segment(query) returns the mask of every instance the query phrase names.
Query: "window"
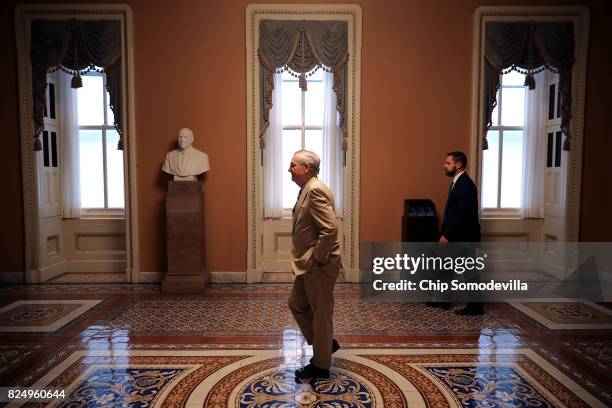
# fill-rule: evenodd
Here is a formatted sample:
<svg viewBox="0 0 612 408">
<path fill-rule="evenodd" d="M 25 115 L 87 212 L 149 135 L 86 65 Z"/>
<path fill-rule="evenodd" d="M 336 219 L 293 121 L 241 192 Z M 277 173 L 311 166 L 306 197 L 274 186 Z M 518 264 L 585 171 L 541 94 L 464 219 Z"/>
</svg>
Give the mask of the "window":
<svg viewBox="0 0 612 408">
<path fill-rule="evenodd" d="M 526 89 L 524 85 L 525 76 L 515 71 L 501 76 L 501 85 L 497 95 L 497 104 L 492 115 L 492 125 L 487 133 L 488 149 L 482 152 L 482 180 L 481 205 L 483 209 L 520 209 L 522 202 L 523 166 L 523 154 Z"/>
<path fill-rule="evenodd" d="M 77 92 L 79 139 L 81 208 L 86 209 L 99 209 L 124 208 L 124 194 L 123 151 L 117 149 L 119 136 L 114 126 L 114 117 L 109 105 L 109 96 L 106 90 L 106 82 L 104 74 L 93 71 L 82 77 L 83 85 Z"/>
<path fill-rule="evenodd" d="M 283 98 L 282 107 L 282 161 L 287 167 L 295 151 L 305 149 L 313 151 L 322 157 L 323 145 L 324 86 L 324 77 L 325 71 L 319 69 L 307 79 L 307 91 L 301 90 L 298 84 L 298 79 L 287 72 L 281 73 Z M 283 177 L 283 208 L 291 209 L 295 204 L 299 188 L 296 184 L 292 182 L 290 177 Z M 323 168 L 326 164 L 322 161 L 320 173 L 323 173 Z"/>
</svg>

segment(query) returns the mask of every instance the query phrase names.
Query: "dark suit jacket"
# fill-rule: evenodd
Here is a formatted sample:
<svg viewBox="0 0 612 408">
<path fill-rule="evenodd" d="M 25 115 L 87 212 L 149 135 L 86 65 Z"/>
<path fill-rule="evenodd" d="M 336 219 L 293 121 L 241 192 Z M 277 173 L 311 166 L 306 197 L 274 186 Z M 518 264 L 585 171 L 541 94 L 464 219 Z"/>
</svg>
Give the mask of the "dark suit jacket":
<svg viewBox="0 0 612 408">
<path fill-rule="evenodd" d="M 481 242 L 481 234 L 479 221 L 478 200 L 478 196 L 476 186 L 469 176 L 464 172 L 457 180 L 453 188 L 449 193 L 445 208 L 441 230 L 441 235 L 444 235 L 449 242 Z"/>
</svg>

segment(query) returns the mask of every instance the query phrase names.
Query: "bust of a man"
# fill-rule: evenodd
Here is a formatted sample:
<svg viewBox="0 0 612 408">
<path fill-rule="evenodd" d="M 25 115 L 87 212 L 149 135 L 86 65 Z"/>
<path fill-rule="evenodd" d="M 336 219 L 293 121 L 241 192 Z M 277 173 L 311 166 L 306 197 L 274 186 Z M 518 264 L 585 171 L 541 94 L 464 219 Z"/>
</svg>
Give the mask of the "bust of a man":
<svg viewBox="0 0 612 408">
<path fill-rule="evenodd" d="M 193 147 L 194 136 L 193 131 L 187 128 L 181 128 L 178 133 L 178 148 L 167 153 L 165 159 L 162 169 L 163 172 L 174 176 L 174 180 L 179 180 L 184 181 L 191 180 L 195 180 L 197 175 L 204 173 L 210 169 L 209 159 L 207 154 Z"/>
</svg>

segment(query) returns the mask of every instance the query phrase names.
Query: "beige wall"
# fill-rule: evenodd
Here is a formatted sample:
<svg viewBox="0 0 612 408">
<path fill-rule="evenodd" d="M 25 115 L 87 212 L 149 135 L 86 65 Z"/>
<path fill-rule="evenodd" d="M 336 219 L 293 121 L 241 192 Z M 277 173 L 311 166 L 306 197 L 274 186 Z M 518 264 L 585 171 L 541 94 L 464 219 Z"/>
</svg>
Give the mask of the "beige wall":
<svg viewBox="0 0 612 408">
<path fill-rule="evenodd" d="M 210 154 L 212 168 L 205 182 L 208 266 L 212 271 L 244 271 L 246 267 L 246 139 L 245 76 L 245 8 L 249 1 L 164 1 L 133 0 L 125 2 L 132 7 L 134 18 L 135 91 L 141 252 L 140 259 L 142 271 L 165 271 L 164 208 L 165 185 L 159 169 L 165 153 L 171 148 L 176 130 L 185 125 L 196 132 L 196 146 Z M 440 212 L 444 204 L 448 181 L 442 174 L 441 163 L 447 151 L 457 149 L 469 151 L 471 99 L 472 21 L 476 6 L 502 2 L 466 1 L 420 1 L 358 0 L 363 10 L 362 84 L 361 216 L 360 229 L 362 241 L 395 241 L 400 239 L 400 223 L 403 199 L 410 197 L 433 198 Z M 611 176 L 605 173 L 611 134 L 610 74 L 612 70 L 609 41 L 612 36 L 609 5 L 604 1 L 586 2 L 591 8 L 591 47 L 589 52 L 581 225 L 581 240 L 612 240 L 611 193 L 602 194 L 601 181 Z M 23 270 L 24 245 L 14 27 L 13 16 L 14 2 L 1 5 L 0 46 L 3 62 L 0 66 L 0 86 L 10 103 L 1 112 L 3 128 L 1 169 L 4 175 L 3 224 L 9 233 L 2 236 L 0 270 Z M 523 4 L 578 4 L 560 1 L 523 2 Z"/>
</svg>

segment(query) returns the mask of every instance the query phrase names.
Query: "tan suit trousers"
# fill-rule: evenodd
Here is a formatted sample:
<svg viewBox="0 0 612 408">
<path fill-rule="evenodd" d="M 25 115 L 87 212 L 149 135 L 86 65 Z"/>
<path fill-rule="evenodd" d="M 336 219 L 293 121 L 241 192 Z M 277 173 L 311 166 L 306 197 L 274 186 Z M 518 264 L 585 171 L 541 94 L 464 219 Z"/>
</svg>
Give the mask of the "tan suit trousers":
<svg viewBox="0 0 612 408">
<path fill-rule="evenodd" d="M 333 290 L 341 267 L 340 256 L 331 256 L 328 263 L 320 267 L 314 266 L 306 273 L 296 276 L 288 302 L 291 311 L 307 342 L 313 346 L 313 365 L 323 369 L 329 369 L 331 365 L 331 351 L 333 335 L 333 317 L 334 299 Z"/>
</svg>

